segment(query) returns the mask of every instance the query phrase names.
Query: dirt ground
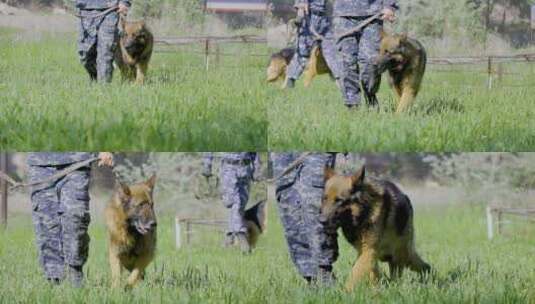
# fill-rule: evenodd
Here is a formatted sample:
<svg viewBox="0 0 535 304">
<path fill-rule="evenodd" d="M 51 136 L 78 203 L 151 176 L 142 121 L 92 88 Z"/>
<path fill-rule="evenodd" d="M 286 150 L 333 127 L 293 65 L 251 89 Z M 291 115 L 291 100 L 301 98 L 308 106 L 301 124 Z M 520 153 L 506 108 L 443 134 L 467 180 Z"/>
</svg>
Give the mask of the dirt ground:
<svg viewBox="0 0 535 304">
<path fill-rule="evenodd" d="M 0 27 L 8 27 L 23 30 L 32 33 L 52 32 L 57 33 L 70 33 L 76 31 L 76 24 L 77 18 L 68 12 L 62 9 L 54 9 L 47 14 L 37 14 L 29 10 L 12 7 L 4 3 L 0 3 Z"/>
</svg>

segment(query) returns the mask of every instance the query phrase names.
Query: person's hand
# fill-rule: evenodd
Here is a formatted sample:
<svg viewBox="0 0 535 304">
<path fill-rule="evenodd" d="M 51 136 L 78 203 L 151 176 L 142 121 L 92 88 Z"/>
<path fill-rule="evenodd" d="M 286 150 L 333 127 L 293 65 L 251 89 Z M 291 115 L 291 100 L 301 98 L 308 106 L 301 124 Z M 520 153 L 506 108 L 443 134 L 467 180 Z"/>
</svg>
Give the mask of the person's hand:
<svg viewBox="0 0 535 304">
<path fill-rule="evenodd" d="M 390 8 L 384 8 L 381 13 L 382 13 L 382 20 L 388 21 L 389 22 L 393 22 L 396 20 L 396 16 L 394 10 Z"/>
<path fill-rule="evenodd" d="M 129 11 L 129 7 L 125 4 L 123 3 L 119 3 L 117 12 L 120 14 L 126 15 L 128 12 Z"/>
<path fill-rule="evenodd" d="M 98 166 L 104 166 L 113 167 L 114 163 L 113 156 L 113 154 L 109 152 L 100 152 L 98 156 L 99 159 Z"/>
</svg>

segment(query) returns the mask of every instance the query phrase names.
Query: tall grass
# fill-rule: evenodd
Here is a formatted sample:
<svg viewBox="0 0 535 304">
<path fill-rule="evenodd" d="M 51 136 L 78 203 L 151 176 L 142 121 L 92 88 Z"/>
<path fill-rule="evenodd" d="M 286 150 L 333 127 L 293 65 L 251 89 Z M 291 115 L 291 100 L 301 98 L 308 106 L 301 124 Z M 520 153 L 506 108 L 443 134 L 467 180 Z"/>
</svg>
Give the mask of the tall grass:
<svg viewBox="0 0 535 304">
<path fill-rule="evenodd" d="M 415 211 L 417 249 L 436 271 L 436 276 L 427 282 L 422 282 L 410 271 L 405 272 L 401 280 L 394 282 L 383 281 L 376 287 L 361 286 L 352 294 L 343 293 L 342 288 L 355 258 L 355 252 L 340 235 L 339 242 L 341 249 L 340 257 L 334 267 L 339 282 L 332 288 L 308 287 L 298 276 L 290 261 L 277 214 L 272 209 L 268 231 L 260 240 L 259 246 L 251 256 L 244 256 L 236 249 L 224 249 L 220 247 L 221 235 L 214 231 L 197 229 L 191 244 L 179 250 L 174 249 L 173 219 L 168 215 L 160 214 L 158 249 L 157 257 L 148 270 L 146 281 L 132 291 L 115 290 L 109 289 L 110 273 L 107 263 L 105 232 L 102 221 L 96 216 L 90 228 L 91 237 L 90 256 L 86 268 L 88 278 L 84 289 L 76 290 L 66 285 L 52 287 L 42 279 L 36 256 L 31 223 L 27 217 L 10 218 L 9 229 L 0 235 L 0 302 L 7 303 L 117 303 L 313 303 L 534 303 L 535 264 L 533 225 L 523 224 L 516 230 L 508 230 L 508 236 L 501 236 L 491 242 L 486 239 L 485 232 L 484 212 L 482 208 L 457 206 L 428 207 L 417 205 Z M 383 273 L 387 269 L 382 265 Z"/>
<path fill-rule="evenodd" d="M 490 91 L 486 87 L 486 75 L 479 73 L 485 69 L 481 66 L 457 67 L 451 72 L 429 67 L 424 79 L 421 92 L 408 113 L 397 115 L 393 113 L 395 106 L 393 93 L 384 79 L 382 87 L 379 93 L 380 110 L 370 109 L 365 106 L 357 111 L 348 111 L 344 106 L 341 94 L 335 84 L 325 77 L 316 81 L 310 89 L 304 89 L 299 83 L 294 91 L 281 91 L 275 87 L 269 88 L 269 145 L 271 149 L 280 150 L 297 148 L 305 150 L 368 151 L 434 151 L 438 152 L 451 151 L 532 151 L 535 147 L 535 109 L 532 105 L 535 92 L 533 80 L 535 76 L 533 65 L 506 65 L 507 72 L 521 75 L 504 77 L 502 84 L 496 84 Z"/>
<path fill-rule="evenodd" d="M 86 74 L 78 60 L 75 48 L 75 37 L 46 37 L 40 40 L 24 40 L 24 35 L 18 36 L 12 35 L 10 39 L 3 39 L 0 48 L 0 134 L 0 148 L 19 151 L 36 150 L 97 150 L 144 151 L 213 151 L 236 150 L 265 150 L 267 142 L 267 120 L 265 106 L 265 94 L 261 81 L 262 70 L 248 69 L 246 74 L 239 69 L 212 68 L 209 73 L 205 72 L 202 57 L 196 54 L 184 53 L 155 53 L 149 72 L 149 82 L 143 87 L 121 83 L 118 71 L 112 85 L 90 85 Z"/>
</svg>

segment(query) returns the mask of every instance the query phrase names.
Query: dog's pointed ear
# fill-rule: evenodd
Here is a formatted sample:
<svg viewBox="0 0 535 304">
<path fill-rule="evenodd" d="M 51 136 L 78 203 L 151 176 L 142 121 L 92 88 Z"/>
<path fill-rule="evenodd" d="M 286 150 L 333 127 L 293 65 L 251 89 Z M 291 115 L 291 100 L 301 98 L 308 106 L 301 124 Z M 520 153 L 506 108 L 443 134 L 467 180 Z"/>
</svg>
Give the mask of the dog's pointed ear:
<svg viewBox="0 0 535 304">
<path fill-rule="evenodd" d="M 365 176 L 365 166 L 363 166 L 356 172 L 351 177 L 351 178 L 353 186 L 357 186 L 362 184 L 364 182 Z"/>
<path fill-rule="evenodd" d="M 119 181 L 117 187 L 116 185 L 118 195 L 121 202 L 128 202 L 131 196 L 131 192 L 129 186 Z"/>
<path fill-rule="evenodd" d="M 324 173 L 324 180 L 326 181 L 333 177 L 336 173 L 333 168 L 329 166 L 325 166 Z"/>
<path fill-rule="evenodd" d="M 145 185 L 146 185 L 150 188 L 151 192 L 154 188 L 156 181 L 157 177 L 155 173 L 146 181 L 145 180 Z"/>
</svg>

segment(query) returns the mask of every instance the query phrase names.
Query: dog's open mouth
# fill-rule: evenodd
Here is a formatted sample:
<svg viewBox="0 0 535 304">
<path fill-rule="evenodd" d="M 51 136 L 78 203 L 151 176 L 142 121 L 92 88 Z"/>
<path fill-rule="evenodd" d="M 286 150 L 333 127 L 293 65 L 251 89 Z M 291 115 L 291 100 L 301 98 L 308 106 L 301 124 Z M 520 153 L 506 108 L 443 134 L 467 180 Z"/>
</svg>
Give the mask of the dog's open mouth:
<svg viewBox="0 0 535 304">
<path fill-rule="evenodd" d="M 144 235 L 153 230 L 156 226 L 156 224 L 155 223 L 151 223 L 145 224 L 138 221 L 133 222 L 133 226 L 138 233 L 142 235 Z"/>
</svg>

